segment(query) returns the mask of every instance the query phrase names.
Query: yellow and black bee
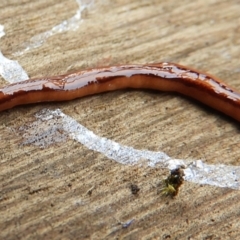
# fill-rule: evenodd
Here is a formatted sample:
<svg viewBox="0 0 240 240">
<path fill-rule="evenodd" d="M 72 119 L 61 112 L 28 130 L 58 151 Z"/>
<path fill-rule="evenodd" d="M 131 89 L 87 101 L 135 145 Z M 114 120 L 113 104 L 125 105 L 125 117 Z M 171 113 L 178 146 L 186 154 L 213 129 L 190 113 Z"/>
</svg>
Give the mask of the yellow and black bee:
<svg viewBox="0 0 240 240">
<path fill-rule="evenodd" d="M 168 196 L 174 197 L 178 194 L 180 186 L 183 184 L 184 180 L 184 174 L 183 167 L 178 167 L 178 168 L 171 170 L 170 175 L 163 181 L 164 187 L 160 190 L 162 190 L 162 194 Z"/>
</svg>

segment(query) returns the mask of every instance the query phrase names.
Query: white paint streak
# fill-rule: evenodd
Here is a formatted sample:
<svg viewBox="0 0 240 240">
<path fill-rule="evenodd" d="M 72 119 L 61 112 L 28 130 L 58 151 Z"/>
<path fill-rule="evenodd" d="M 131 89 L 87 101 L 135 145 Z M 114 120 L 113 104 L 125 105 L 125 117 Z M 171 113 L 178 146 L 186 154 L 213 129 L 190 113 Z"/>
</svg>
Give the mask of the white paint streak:
<svg viewBox="0 0 240 240">
<path fill-rule="evenodd" d="M 24 49 L 20 50 L 13 54 L 14 56 L 18 56 L 23 54 L 27 52 L 32 49 L 37 48 L 44 44 L 47 40 L 50 37 L 56 34 L 65 32 L 70 31 L 76 31 L 79 27 L 83 20 L 82 19 L 82 13 L 85 9 L 90 7 L 94 2 L 94 0 L 76 0 L 79 7 L 74 16 L 68 19 L 53 27 L 52 28 L 52 29 L 34 36 L 34 37 L 31 38 L 29 42 L 24 43 Z"/>
<path fill-rule="evenodd" d="M 7 81 L 11 83 L 17 82 L 25 80 L 29 78 L 27 74 L 18 62 L 18 61 L 11 60 L 7 58 L 2 55 L 1 50 L 0 52 L 0 75 Z"/>
<path fill-rule="evenodd" d="M 11 60 L 3 56 L 3 55 L 0 50 L 0 75 L 7 81 L 11 83 L 28 79 L 28 75 L 27 74 L 19 64 L 17 61 Z M 0 25 L 0 38 L 5 35 L 4 29 L 4 25 Z"/>
<path fill-rule="evenodd" d="M 0 24 L 0 38 L 4 36 L 5 34 L 4 30 L 4 26 Z"/>
<path fill-rule="evenodd" d="M 185 177 L 186 180 L 197 183 L 204 184 L 212 185 L 220 187 L 226 187 L 234 189 L 240 190 L 240 166 L 234 166 L 221 164 L 213 165 L 209 165 L 204 163 L 200 160 L 195 160 L 197 161 L 192 161 L 192 163 L 186 168 L 184 172 L 186 176 Z"/>
<path fill-rule="evenodd" d="M 119 144 L 106 138 L 99 137 L 80 124 L 75 120 L 61 112 L 61 110 L 57 109 L 53 111 L 45 109 L 35 115 L 38 120 L 55 122 L 55 120 L 61 122 L 61 126 L 65 133 L 69 133 L 69 137 L 84 145 L 90 149 L 101 153 L 110 159 L 122 164 L 127 164 L 131 165 L 145 163 L 145 162 L 151 167 L 161 167 L 173 169 L 182 165 L 186 166 L 185 173 L 185 179 L 192 182 L 212 185 L 220 187 L 226 187 L 240 190 L 240 166 L 214 165 L 209 165 L 204 163 L 200 160 L 189 160 L 173 159 L 163 152 L 156 152 L 145 150 L 139 150 Z"/>
</svg>

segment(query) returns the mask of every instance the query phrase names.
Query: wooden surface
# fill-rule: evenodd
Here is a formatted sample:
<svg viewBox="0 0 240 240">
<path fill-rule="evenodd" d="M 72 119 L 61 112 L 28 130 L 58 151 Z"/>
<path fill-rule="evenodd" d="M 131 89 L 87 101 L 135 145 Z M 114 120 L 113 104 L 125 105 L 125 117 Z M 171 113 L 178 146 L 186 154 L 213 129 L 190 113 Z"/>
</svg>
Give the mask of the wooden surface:
<svg viewBox="0 0 240 240">
<path fill-rule="evenodd" d="M 34 114 L 43 108 L 54 109 L 58 108 L 98 135 L 137 149 L 146 149 L 154 151 L 163 151 L 173 158 L 192 159 L 201 159 L 210 164 L 218 163 L 239 165 L 240 146 L 239 123 L 200 104 L 175 94 L 162 93 L 147 91 L 131 91 L 125 90 L 85 98 L 65 103 L 38 104 L 20 107 L 0 113 L 0 239 L 237 239 L 240 234 L 240 191 L 185 182 L 176 199 L 166 198 L 158 194 L 157 184 L 167 176 L 169 170 L 138 166 L 121 165 L 71 139 L 43 148 L 31 144 L 23 145 L 23 137 L 19 127 L 30 125 L 34 120 Z M 49 30 L 64 20 L 73 17 L 78 7 L 74 0 L 63 0 L 19 1 L 9 0 L 0 2 L 0 24 L 4 25 L 6 35 L 0 39 L 0 49 L 5 56 L 18 61 L 30 77 L 60 74 L 86 68 L 125 63 L 138 63 L 172 61 L 206 71 L 240 89 L 240 1 L 208 0 L 194 1 L 186 0 L 180 1 L 140 0 L 95 1 L 94 5 L 83 13 L 83 21 L 77 30 L 53 35 L 40 47 L 16 57 L 12 54 L 22 49 L 32 37 Z M 136 183 L 140 189 L 137 195 L 132 195 L 129 186 Z M 121 224 L 134 219 L 129 227 L 123 228 Z M 4 79 L 0 78 L 0 85 L 8 84 Z M 87 191 L 93 187 L 92 194 Z"/>
</svg>

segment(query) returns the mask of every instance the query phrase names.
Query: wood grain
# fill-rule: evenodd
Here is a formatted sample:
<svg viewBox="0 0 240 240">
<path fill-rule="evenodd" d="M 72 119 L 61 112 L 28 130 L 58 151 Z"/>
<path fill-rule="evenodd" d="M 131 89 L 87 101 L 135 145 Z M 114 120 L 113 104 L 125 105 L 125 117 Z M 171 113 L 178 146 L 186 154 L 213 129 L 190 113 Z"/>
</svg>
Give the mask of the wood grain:
<svg viewBox="0 0 240 240">
<path fill-rule="evenodd" d="M 66 103 L 40 104 L 15 108 L 0 114 L 0 238 L 5 239 L 175 239 L 236 239 L 239 235 L 239 220 L 240 214 L 239 191 L 185 182 L 177 198 L 173 200 L 159 195 L 157 185 L 168 174 L 168 170 L 146 167 L 120 165 L 70 139 L 42 149 L 32 144 L 22 145 L 23 137 L 19 127 L 29 125 L 35 120 L 34 114 L 43 108 L 58 108 L 98 135 L 138 149 L 146 149 L 156 151 L 163 151 L 173 158 L 200 159 L 212 164 L 218 163 L 239 165 L 240 140 L 238 123 L 204 106 L 177 95 L 146 91 L 119 91 L 76 100 Z M 32 37 L 49 30 L 64 20 L 72 17 L 77 9 L 76 1 L 25 1 L 19 2 L 11 0 L 0 2 L 0 24 L 4 25 L 6 34 L 0 41 L 0 49 L 5 56 L 18 61 L 31 77 L 60 74 L 86 68 L 126 63 L 139 63 L 169 61 L 187 65 L 210 73 L 217 76 L 240 90 L 240 67 L 239 63 L 240 49 L 240 8 L 239 1 L 214 0 L 210 1 L 153 1 L 95 1 L 94 5 L 83 13 L 83 20 L 78 29 L 51 36 L 43 45 L 17 57 L 13 55 L 27 43 Z M 129 186 L 136 183 L 140 189 L 138 195 L 132 195 Z M 136 219 L 128 228 L 122 228 L 122 224 L 131 219 Z M 6 84 L 5 79 L 0 79 L 1 86 Z M 88 194 L 88 190 L 93 188 L 92 194 Z"/>
</svg>

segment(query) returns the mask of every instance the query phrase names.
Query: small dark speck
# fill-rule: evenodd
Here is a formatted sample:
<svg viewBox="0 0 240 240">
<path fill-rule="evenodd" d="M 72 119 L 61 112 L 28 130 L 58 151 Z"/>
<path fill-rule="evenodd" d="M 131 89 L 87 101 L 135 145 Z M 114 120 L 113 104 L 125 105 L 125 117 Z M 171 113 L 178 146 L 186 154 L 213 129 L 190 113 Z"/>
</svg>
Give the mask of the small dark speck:
<svg viewBox="0 0 240 240">
<path fill-rule="evenodd" d="M 171 239 L 171 235 L 168 234 L 164 234 L 162 239 Z"/>
<path fill-rule="evenodd" d="M 139 194 L 137 193 L 141 190 L 140 189 L 136 184 L 131 184 L 130 188 L 133 195 L 134 193 L 134 195 Z"/>
</svg>

